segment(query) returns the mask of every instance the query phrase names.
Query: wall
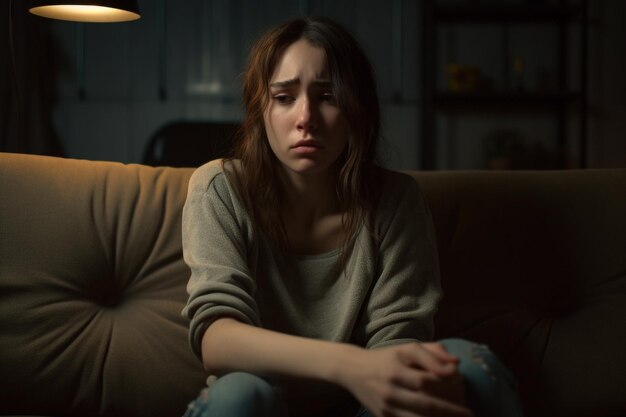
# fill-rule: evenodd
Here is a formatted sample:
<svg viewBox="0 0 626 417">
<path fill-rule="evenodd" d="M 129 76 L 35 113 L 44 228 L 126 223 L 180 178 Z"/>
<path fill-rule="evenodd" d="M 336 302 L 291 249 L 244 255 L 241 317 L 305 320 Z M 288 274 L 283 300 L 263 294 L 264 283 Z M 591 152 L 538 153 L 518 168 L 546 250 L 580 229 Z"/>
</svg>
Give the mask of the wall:
<svg viewBox="0 0 626 417">
<path fill-rule="evenodd" d="M 54 113 L 57 128 L 69 157 L 140 162 L 148 140 L 158 128 L 169 121 L 181 119 L 241 120 L 239 76 L 242 72 L 250 43 L 267 27 L 295 16 L 308 13 L 330 16 L 348 27 L 361 42 L 372 61 L 378 78 L 383 110 L 385 139 L 382 152 L 388 165 L 399 169 L 417 167 L 418 156 L 417 57 L 418 32 L 415 23 L 418 19 L 417 3 L 406 0 L 386 2 L 367 0 L 349 1 L 235 0 L 187 0 L 181 2 L 170 0 L 140 1 L 142 18 L 134 22 L 103 25 L 52 21 L 53 32 L 66 53 L 66 66 L 59 83 L 60 99 Z"/>
<path fill-rule="evenodd" d="M 389 167 L 399 169 L 420 168 L 420 130 L 420 1 L 334 0 L 231 0 L 139 0 L 143 18 L 135 22 L 115 24 L 80 24 L 69 22 L 40 20 L 50 27 L 59 55 L 53 68 L 40 69 L 56 76 L 49 81 L 57 86 L 57 103 L 53 110 L 55 128 L 68 157 L 134 162 L 141 162 L 146 143 L 156 130 L 169 121 L 183 119 L 240 120 L 242 112 L 239 103 L 238 75 L 243 68 L 248 45 L 267 26 L 304 13 L 330 15 L 353 31 L 371 58 L 377 73 L 382 104 L 385 141 L 382 152 Z M 626 141 L 623 137 L 626 126 L 626 53 L 625 2 L 618 0 L 594 0 L 590 2 L 592 21 L 589 46 L 589 90 L 591 105 L 589 125 L 589 167 L 626 167 Z M 478 137 L 481 131 L 503 122 L 489 116 L 467 127 Z M 465 141 L 461 153 L 479 158 L 479 147 Z M 537 57 L 541 56 L 541 41 L 525 45 L 537 49 Z M 461 127 L 449 124 L 442 127 L 444 133 Z M 490 59 L 486 49 L 481 51 L 484 59 Z M 525 128 L 535 131 L 527 122 Z"/>
</svg>

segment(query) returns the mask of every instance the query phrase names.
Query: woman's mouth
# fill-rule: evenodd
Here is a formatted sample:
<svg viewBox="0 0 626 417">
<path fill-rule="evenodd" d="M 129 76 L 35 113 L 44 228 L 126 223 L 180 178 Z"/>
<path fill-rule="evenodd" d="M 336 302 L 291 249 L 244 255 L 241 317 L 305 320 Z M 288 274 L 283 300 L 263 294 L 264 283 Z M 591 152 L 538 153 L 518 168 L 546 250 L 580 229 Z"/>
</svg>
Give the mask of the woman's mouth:
<svg viewBox="0 0 626 417">
<path fill-rule="evenodd" d="M 312 140 L 301 140 L 290 148 L 299 154 L 306 154 L 313 153 L 322 149 L 323 147 L 318 141 Z"/>
</svg>

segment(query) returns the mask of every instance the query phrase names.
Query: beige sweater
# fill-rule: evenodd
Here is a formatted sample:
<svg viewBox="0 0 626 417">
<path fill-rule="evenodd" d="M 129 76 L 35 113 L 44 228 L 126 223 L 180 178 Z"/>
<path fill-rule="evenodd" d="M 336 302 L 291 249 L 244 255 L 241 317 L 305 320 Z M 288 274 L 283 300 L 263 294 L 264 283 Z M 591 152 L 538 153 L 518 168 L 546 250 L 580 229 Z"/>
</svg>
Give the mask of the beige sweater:
<svg viewBox="0 0 626 417">
<path fill-rule="evenodd" d="M 191 269 L 191 276 L 188 286 L 189 300 L 182 314 L 190 320 L 190 343 L 195 354 L 201 358 L 201 339 L 206 328 L 216 319 L 223 316 L 234 317 L 245 323 L 294 335 L 348 343 L 371 348 L 417 340 L 431 340 L 433 332 L 433 316 L 441 296 L 435 236 L 430 213 L 416 182 L 408 175 L 384 170 L 382 200 L 374 223 L 377 240 L 365 226 L 360 229 L 343 275 L 336 267 L 339 250 L 312 256 L 293 255 L 288 261 L 258 234 L 248 214 L 232 188 L 219 160 L 210 162 L 197 169 L 190 180 L 188 194 L 183 213 L 183 243 L 184 259 Z"/>
</svg>

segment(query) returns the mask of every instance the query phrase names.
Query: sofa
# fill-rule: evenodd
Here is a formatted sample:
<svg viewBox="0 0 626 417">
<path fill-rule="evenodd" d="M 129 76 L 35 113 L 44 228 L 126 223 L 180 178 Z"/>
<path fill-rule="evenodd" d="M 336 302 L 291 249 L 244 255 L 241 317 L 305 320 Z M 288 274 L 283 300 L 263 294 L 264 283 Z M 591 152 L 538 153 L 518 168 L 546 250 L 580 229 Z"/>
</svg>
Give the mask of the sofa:
<svg viewBox="0 0 626 417">
<path fill-rule="evenodd" d="M 179 417 L 205 382 L 206 374 L 188 346 L 186 320 L 179 314 L 185 303 L 189 272 L 181 257 L 181 213 L 192 168 L 174 168 L 1 153 L 0 162 L 0 415 Z M 435 221 L 445 297 L 436 316 L 436 338 L 461 337 L 489 345 L 516 376 L 526 416 L 626 416 L 626 169 L 551 171 L 452 171 L 410 172 L 424 190 Z"/>
</svg>

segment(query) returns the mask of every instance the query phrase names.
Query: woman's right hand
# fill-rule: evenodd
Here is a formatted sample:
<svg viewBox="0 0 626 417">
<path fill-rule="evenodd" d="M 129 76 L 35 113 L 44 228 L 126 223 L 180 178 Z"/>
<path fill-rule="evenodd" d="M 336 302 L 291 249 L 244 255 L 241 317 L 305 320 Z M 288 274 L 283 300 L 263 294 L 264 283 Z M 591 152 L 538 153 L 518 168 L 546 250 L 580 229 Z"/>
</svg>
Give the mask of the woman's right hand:
<svg viewBox="0 0 626 417">
<path fill-rule="evenodd" d="M 464 391 L 463 382 L 457 368 L 458 359 L 448 354 L 442 346 L 436 343 L 420 344 L 416 342 L 373 350 L 359 349 L 348 359 L 339 376 L 339 382 L 347 389 L 372 413 L 378 417 L 415 417 L 419 416 L 438 417 L 468 417 L 473 415 L 464 405 Z"/>
</svg>

